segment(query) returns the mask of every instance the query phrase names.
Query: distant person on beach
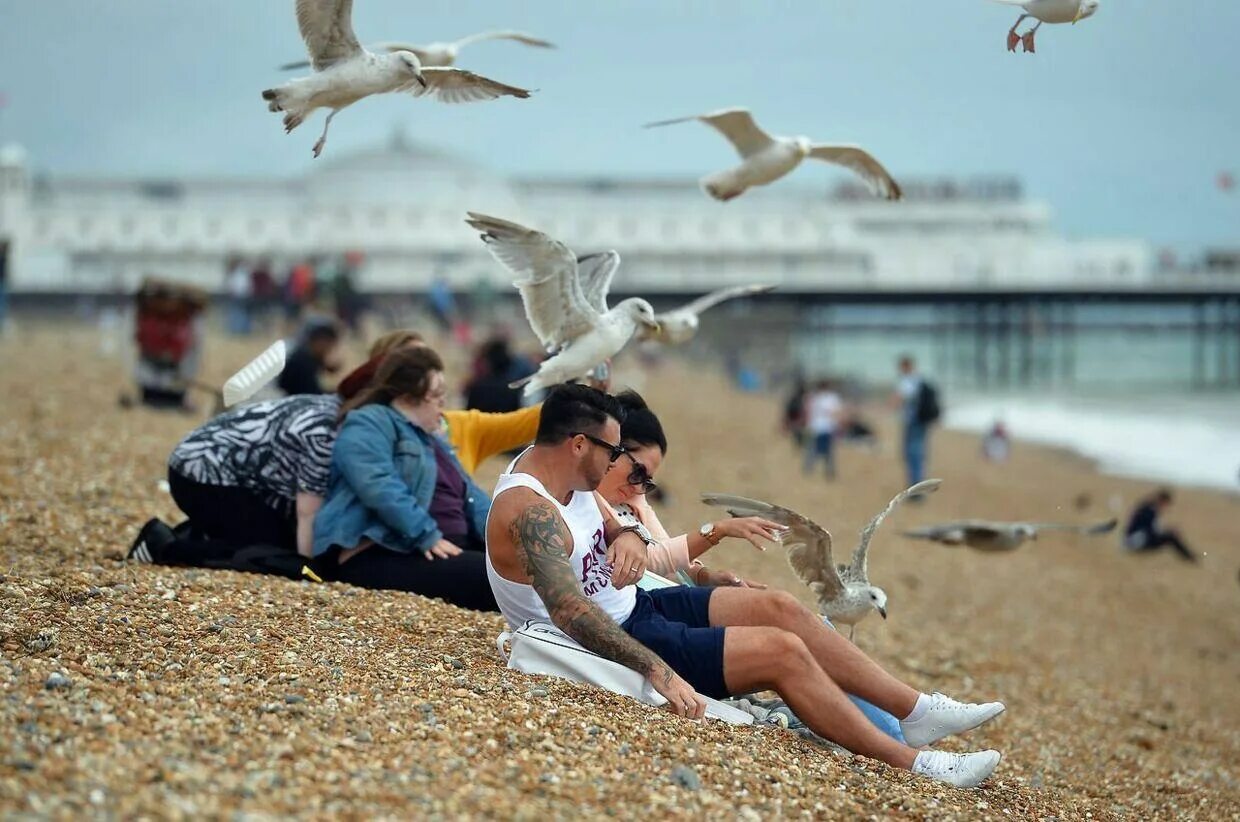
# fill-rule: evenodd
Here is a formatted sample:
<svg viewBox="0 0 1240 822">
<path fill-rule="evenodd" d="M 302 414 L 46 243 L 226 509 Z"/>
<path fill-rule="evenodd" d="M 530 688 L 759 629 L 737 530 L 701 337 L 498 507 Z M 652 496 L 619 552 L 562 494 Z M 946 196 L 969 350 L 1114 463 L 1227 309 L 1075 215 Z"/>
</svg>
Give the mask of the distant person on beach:
<svg viewBox="0 0 1240 822">
<path fill-rule="evenodd" d="M 799 450 L 805 448 L 805 404 L 808 393 L 808 383 L 804 378 L 797 376 L 792 389 L 785 401 L 783 416 L 783 426 L 785 433 L 789 435 Z"/>
<path fill-rule="evenodd" d="M 136 296 L 135 337 L 137 352 L 134 373 L 141 403 L 152 408 L 193 411 L 187 393 L 199 371 L 203 344 L 201 315 L 207 304 L 207 295 L 197 288 L 154 278 L 145 278 Z M 122 405 L 131 401 L 122 397 Z"/>
<path fill-rule="evenodd" d="M 338 351 L 340 340 L 340 330 L 335 322 L 326 318 L 312 318 L 306 322 L 299 340 L 288 355 L 285 367 L 277 379 L 277 387 L 287 395 L 327 393 L 320 381 L 319 372 L 336 372 L 339 368 Z"/>
<path fill-rule="evenodd" d="M 903 428 L 903 456 L 909 486 L 919 483 L 924 478 L 927 458 L 927 441 L 929 428 L 942 416 L 937 389 L 918 372 L 914 358 L 905 354 L 897 361 L 900 376 L 893 402 L 899 409 Z"/>
<path fill-rule="evenodd" d="M 830 480 L 835 478 L 836 474 L 833 449 L 834 441 L 843 411 L 843 403 L 833 384 L 827 380 L 820 380 L 805 401 L 805 416 L 807 437 L 802 466 L 804 474 L 809 475 L 819 461 L 824 462 L 826 479 Z"/>
<path fill-rule="evenodd" d="M 8 273 L 9 269 L 10 241 L 6 239 L 0 239 L 0 334 L 5 330 L 8 312 Z"/>
<path fill-rule="evenodd" d="M 514 631 L 530 619 L 551 623 L 587 649 L 642 674 L 678 715 L 701 719 L 707 707 L 697 692 L 717 698 L 774 688 L 814 732 L 856 753 L 960 787 L 976 787 L 992 773 L 1001 756 L 995 751 L 961 754 L 916 749 L 979 726 L 1004 710 L 1002 704 L 971 705 L 919 692 L 892 676 L 788 593 L 733 586 L 712 587 L 678 586 L 646 591 L 635 588 L 643 564 L 628 558 L 646 556 L 645 541 L 636 526 L 625 526 L 601 508 L 594 494 L 610 470 L 632 471 L 635 467 L 620 439 L 624 405 L 602 392 L 579 384 L 554 387 L 545 399 L 536 443 L 515 460 L 497 482 L 487 530 L 487 574 L 502 614 Z M 846 696 L 855 693 L 899 718 L 906 745 L 877 729 Z"/>
<path fill-rule="evenodd" d="M 997 463 L 1006 462 L 1010 454 L 1010 440 L 1006 427 L 1002 421 L 996 421 L 982 440 L 982 454 L 986 460 Z"/>
<path fill-rule="evenodd" d="M 1136 553 L 1150 552 L 1165 547 L 1171 547 L 1184 561 L 1197 562 L 1199 557 L 1187 547 L 1176 530 L 1162 527 L 1159 521 L 1162 514 L 1171 504 L 1173 499 L 1170 489 L 1162 488 L 1141 502 L 1132 513 L 1124 534 L 1123 545 L 1126 550 Z"/>
</svg>

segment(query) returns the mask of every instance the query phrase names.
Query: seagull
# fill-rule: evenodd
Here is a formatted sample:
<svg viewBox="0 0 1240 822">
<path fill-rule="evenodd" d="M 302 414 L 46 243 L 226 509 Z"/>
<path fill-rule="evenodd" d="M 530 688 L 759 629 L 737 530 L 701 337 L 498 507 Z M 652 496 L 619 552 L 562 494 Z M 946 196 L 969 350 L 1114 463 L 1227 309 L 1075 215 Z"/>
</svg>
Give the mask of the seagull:
<svg viewBox="0 0 1240 822">
<path fill-rule="evenodd" d="M 1040 531 L 1065 531 L 1088 535 L 1096 535 L 1108 533 L 1116 527 L 1118 520 L 1112 519 L 1105 522 L 1085 526 L 1044 523 L 1008 523 L 967 520 L 920 528 L 903 532 L 906 537 L 933 541 L 950 546 L 966 545 L 978 550 L 991 552 L 1014 550 L 1028 540 L 1036 540 Z"/>
<path fill-rule="evenodd" d="M 738 196 L 751 187 L 769 184 L 791 172 L 808 156 L 846 167 L 861 176 L 876 195 L 889 200 L 898 200 L 902 197 L 900 187 L 880 163 L 862 148 L 852 145 L 816 144 L 806 137 L 772 137 L 758 127 L 749 111 L 743 108 L 732 108 L 705 114 L 647 123 L 646 129 L 696 120 L 705 123 L 720 132 L 737 150 L 744 162 L 734 168 L 706 176 L 701 181 L 702 190 L 717 200 L 728 201 Z"/>
<path fill-rule="evenodd" d="M 769 285 L 749 285 L 732 287 L 717 290 L 674 310 L 656 315 L 658 330 L 647 327 L 638 328 L 638 338 L 642 341 L 651 340 L 668 344 L 683 344 L 692 339 L 697 332 L 699 325 L 699 314 L 723 302 L 734 299 L 769 292 L 777 286 Z"/>
<path fill-rule="evenodd" d="M 514 283 L 519 290 L 530 326 L 550 355 L 533 376 L 511 384 L 514 388 L 524 383 L 526 395 L 556 384 L 581 377 L 621 351 L 640 326 L 658 331 L 657 319 L 648 300 L 630 297 L 609 309 L 606 304 L 608 289 L 621 260 L 615 250 L 577 257 L 566 245 L 544 233 L 498 218 L 468 211 L 467 224 L 483 233 L 481 237 L 494 257 L 519 278 Z"/>
<path fill-rule="evenodd" d="M 813 521 L 789 509 L 765 502 L 725 494 L 703 494 L 702 499 L 706 504 L 725 507 L 733 517 L 760 516 L 786 526 L 789 530 L 782 532 L 781 541 L 787 548 L 788 562 L 798 577 L 817 597 L 820 611 L 835 624 L 850 625 L 849 639 L 852 640 L 856 624 L 874 610 L 887 619 L 887 595 L 882 589 L 869 584 L 867 562 L 868 548 L 879 525 L 906 499 L 930 493 L 938 489 L 942 480 L 927 479 L 897 494 L 863 529 L 849 565 L 836 565 L 832 559 L 832 535 Z"/>
<path fill-rule="evenodd" d="M 464 70 L 444 67 L 424 68 L 415 52 L 404 50 L 381 54 L 371 53 L 361 47 L 351 26 L 352 0 L 295 0 L 299 29 L 310 56 L 314 73 L 261 92 L 270 112 L 285 112 L 284 125 L 286 133 L 290 132 L 318 107 L 330 108 L 322 134 L 314 146 L 313 155 L 318 158 L 324 147 L 330 123 L 337 112 L 372 93 L 409 92 L 415 96 L 433 95 L 443 102 L 451 103 L 493 99 L 506 95 L 528 99 L 530 92 Z"/>
<path fill-rule="evenodd" d="M 1074 24 L 1080 20 L 1091 16 L 1098 10 L 1099 0 L 994 0 L 1002 4 L 1021 7 L 1024 11 L 1009 31 L 1007 41 L 1008 51 L 1014 52 L 1017 44 L 1021 42 L 1024 52 L 1035 53 L 1035 33 L 1043 23 L 1061 24 L 1068 23 Z M 1016 30 L 1020 23 L 1032 15 L 1039 22 L 1022 36 L 1017 34 Z"/>
<path fill-rule="evenodd" d="M 366 46 L 367 50 L 374 52 L 388 52 L 407 51 L 416 55 L 423 67 L 449 67 L 454 65 L 460 49 L 472 43 L 499 39 L 512 40 L 533 47 L 551 49 L 556 47 L 550 42 L 522 32 L 510 31 L 489 31 L 471 35 L 452 42 L 438 42 L 422 45 L 415 45 L 396 42 L 382 42 Z M 281 71 L 305 68 L 310 66 L 310 61 L 294 61 L 280 66 Z"/>
</svg>

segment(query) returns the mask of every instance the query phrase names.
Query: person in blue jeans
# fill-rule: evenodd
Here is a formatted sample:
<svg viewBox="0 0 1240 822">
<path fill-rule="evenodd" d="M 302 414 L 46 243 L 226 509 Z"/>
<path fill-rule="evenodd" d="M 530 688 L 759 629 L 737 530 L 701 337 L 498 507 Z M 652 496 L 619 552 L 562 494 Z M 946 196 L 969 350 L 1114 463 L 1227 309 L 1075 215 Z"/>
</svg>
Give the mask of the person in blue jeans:
<svg viewBox="0 0 1240 822">
<path fill-rule="evenodd" d="M 369 588 L 408 591 L 484 612 L 498 610 L 486 575 L 484 538 L 491 498 L 471 480 L 446 442 L 434 435 L 440 424 L 446 393 L 442 361 L 435 351 L 423 346 L 392 351 L 381 363 L 371 384 L 341 407 L 342 423 L 334 445 L 327 495 L 315 519 L 313 547 L 317 573 L 327 579 Z"/>
<path fill-rule="evenodd" d="M 899 405 L 903 429 L 902 450 L 907 476 L 907 484 L 911 486 L 921 482 L 925 477 L 926 445 L 928 424 L 920 420 L 920 409 L 923 379 L 917 370 L 915 361 L 909 354 L 900 358 L 898 365 L 900 376 L 895 400 Z"/>
</svg>

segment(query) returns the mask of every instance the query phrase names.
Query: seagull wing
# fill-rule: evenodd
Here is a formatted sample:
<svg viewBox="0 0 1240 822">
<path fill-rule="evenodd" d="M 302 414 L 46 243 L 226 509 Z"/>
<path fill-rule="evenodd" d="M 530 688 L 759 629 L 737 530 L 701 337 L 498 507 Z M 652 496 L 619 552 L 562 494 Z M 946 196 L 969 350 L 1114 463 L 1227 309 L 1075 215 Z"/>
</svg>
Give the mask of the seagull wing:
<svg viewBox="0 0 1240 822">
<path fill-rule="evenodd" d="M 579 281 L 588 304 L 602 315 L 608 311 L 607 301 L 611 283 L 621 262 L 618 252 L 611 250 L 578 257 L 576 261 Z"/>
<path fill-rule="evenodd" d="M 865 180 L 875 195 L 888 200 L 899 200 L 902 196 L 902 192 L 897 182 L 873 156 L 858 146 L 817 144 L 811 147 L 809 156 L 845 167 L 856 173 Z"/>
<path fill-rule="evenodd" d="M 870 543 L 876 531 L 886 517 L 911 496 L 927 494 L 937 490 L 941 484 L 941 480 L 929 479 L 916 484 L 895 496 L 884 509 L 873 517 L 861 532 L 859 542 L 854 552 L 849 565 L 844 573 L 845 578 L 861 582 L 868 582 L 868 551 Z"/>
<path fill-rule="evenodd" d="M 315 71 L 320 71 L 339 61 L 362 53 L 362 48 L 353 31 L 351 17 L 353 0 L 296 0 L 296 13 L 299 29 Z"/>
<path fill-rule="evenodd" d="M 773 138 L 756 125 L 751 114 L 747 109 L 737 108 L 717 111 L 708 114 L 677 118 L 649 123 L 645 127 L 657 127 L 695 120 L 702 122 L 714 128 L 731 142 L 742 158 L 746 158 L 762 150 L 773 143 Z"/>
<path fill-rule="evenodd" d="M 687 312 L 697 315 L 725 301 L 769 292 L 775 289 L 775 285 L 745 285 L 719 289 L 678 308 L 669 313 Z"/>
<path fill-rule="evenodd" d="M 726 508 L 734 516 L 759 516 L 789 527 L 780 540 L 786 549 L 786 556 L 790 566 L 802 582 L 816 592 L 821 600 L 830 600 L 842 594 L 844 589 L 839 572 L 832 558 L 832 539 L 830 533 L 808 518 L 792 510 L 769 503 L 739 496 L 723 494 L 703 494 L 701 498 L 707 504 Z"/>
<path fill-rule="evenodd" d="M 495 217 L 469 212 L 466 222 L 472 227 L 482 232 L 482 238 L 494 257 L 517 277 L 515 283 L 521 295 L 528 321 L 545 349 L 554 349 L 570 341 L 598 323 L 601 315 L 587 301 L 578 278 L 576 257 L 567 246 L 544 233 Z"/>
<path fill-rule="evenodd" d="M 530 96 L 530 91 L 502 83 L 466 70 L 450 67 L 430 67 L 422 69 L 422 75 L 426 83 L 425 87 L 414 82 L 404 88 L 416 96 L 432 95 L 441 102 L 456 103 L 492 100 L 502 96 L 512 96 L 524 99 Z"/>
<path fill-rule="evenodd" d="M 1108 521 L 1092 524 L 1080 525 L 1049 523 L 1028 523 L 1038 531 L 1065 531 L 1087 535 L 1096 535 L 1108 533 L 1114 530 L 1118 524 L 1118 520 L 1114 518 Z"/>
<path fill-rule="evenodd" d="M 480 42 L 488 40 L 503 39 L 512 40 L 529 46 L 541 48 L 555 48 L 553 43 L 522 32 L 512 31 L 488 31 L 467 36 L 455 42 L 455 47 L 459 49 L 476 42 Z"/>
<path fill-rule="evenodd" d="M 946 523 L 906 530 L 901 533 L 906 537 L 916 539 L 922 539 L 949 544 L 961 544 L 965 539 L 967 530 L 971 527 L 969 523 L 961 522 L 950 522 Z"/>
</svg>

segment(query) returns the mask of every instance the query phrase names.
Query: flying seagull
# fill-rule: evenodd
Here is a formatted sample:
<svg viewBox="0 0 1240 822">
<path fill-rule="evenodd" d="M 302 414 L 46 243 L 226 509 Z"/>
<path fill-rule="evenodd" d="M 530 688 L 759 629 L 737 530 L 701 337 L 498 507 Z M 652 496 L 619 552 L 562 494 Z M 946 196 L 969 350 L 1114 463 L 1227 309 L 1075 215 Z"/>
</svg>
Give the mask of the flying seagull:
<svg viewBox="0 0 1240 822">
<path fill-rule="evenodd" d="M 296 0 L 296 13 L 300 32 L 307 48 L 314 73 L 261 92 L 271 112 L 285 112 L 284 125 L 287 134 L 300 125 L 309 114 L 321 107 L 330 109 L 322 134 L 314 146 L 313 155 L 318 158 L 324 147 L 330 123 L 337 112 L 374 93 L 408 92 L 415 96 L 430 95 L 449 103 L 489 100 L 506 95 L 528 99 L 530 92 L 464 70 L 445 67 L 424 68 L 416 54 L 405 49 L 377 55 L 362 48 L 353 31 L 351 18 L 352 0 Z"/>
<path fill-rule="evenodd" d="M 1043 23 L 1061 24 L 1066 23 L 1074 24 L 1080 20 L 1091 16 L 1098 10 L 1099 0 L 994 0 L 1002 4 L 1021 7 L 1024 11 L 1009 31 L 1007 39 L 1008 51 L 1014 52 L 1017 44 L 1021 42 L 1024 52 L 1035 53 L 1035 34 Z M 1033 17 L 1039 21 L 1022 36 L 1017 34 L 1016 29 L 1027 17 Z"/>
<path fill-rule="evenodd" d="M 909 497 L 934 492 L 942 482 L 937 479 L 929 479 L 912 486 L 899 494 L 865 526 L 848 565 L 836 565 L 832 558 L 832 535 L 813 521 L 787 508 L 743 497 L 721 494 L 703 494 L 702 499 L 706 504 L 725 507 L 732 516 L 760 516 L 788 527 L 782 534 L 782 543 L 786 546 L 788 562 L 798 577 L 817 597 L 820 611 L 834 623 L 850 625 L 850 641 L 857 623 L 875 609 L 886 620 L 887 595 L 882 589 L 869 584 L 867 562 L 869 546 L 877 529 L 884 519 Z"/>
<path fill-rule="evenodd" d="M 489 31 L 471 35 L 452 42 L 437 42 L 421 45 L 417 45 L 395 42 L 384 42 L 367 45 L 367 50 L 374 52 L 388 52 L 407 51 L 416 55 L 423 67 L 449 67 L 455 64 L 460 49 L 473 43 L 491 40 L 510 40 L 534 47 L 550 49 L 556 47 L 551 42 L 518 31 Z M 293 61 L 279 67 L 283 70 L 290 70 L 310 67 L 310 61 Z"/>
<path fill-rule="evenodd" d="M 768 292 L 776 287 L 771 285 L 737 286 L 716 290 L 674 310 L 656 315 L 659 330 L 643 327 L 638 330 L 639 340 L 653 340 L 668 344 L 683 344 L 692 339 L 697 332 L 701 313 L 725 301 Z"/>
<path fill-rule="evenodd" d="M 1117 525 L 1116 518 L 1105 522 L 1089 525 L 1078 525 L 1016 522 L 1010 523 L 969 520 L 953 522 L 905 531 L 904 535 L 911 538 L 928 540 L 951 546 L 965 545 L 983 551 L 1007 551 L 1016 549 L 1028 540 L 1036 540 L 1040 531 L 1063 531 L 1087 535 L 1097 535 L 1111 532 Z"/>
<path fill-rule="evenodd" d="M 743 108 L 732 108 L 711 113 L 648 123 L 645 127 L 650 128 L 697 120 L 715 128 L 733 145 L 742 158 L 741 165 L 703 177 L 700 183 L 704 191 L 717 200 L 725 201 L 733 199 L 752 187 L 769 184 L 791 172 L 808 156 L 845 167 L 862 177 L 876 195 L 889 200 L 898 200 L 902 197 L 899 185 L 876 159 L 863 149 L 854 145 L 813 143 L 808 137 L 772 137 L 758 127 L 749 111 Z"/>
<path fill-rule="evenodd" d="M 529 325 L 550 355 L 533 376 L 513 385 L 525 384 L 525 394 L 583 376 L 619 352 L 641 326 L 657 330 L 657 321 L 649 301 L 631 297 L 608 309 L 606 302 L 609 285 L 621 261 L 618 252 L 609 251 L 578 257 L 563 243 L 542 232 L 502 219 L 469 211 L 466 222 L 480 233 L 492 255 L 518 278 L 514 283 L 519 290 Z"/>
</svg>

